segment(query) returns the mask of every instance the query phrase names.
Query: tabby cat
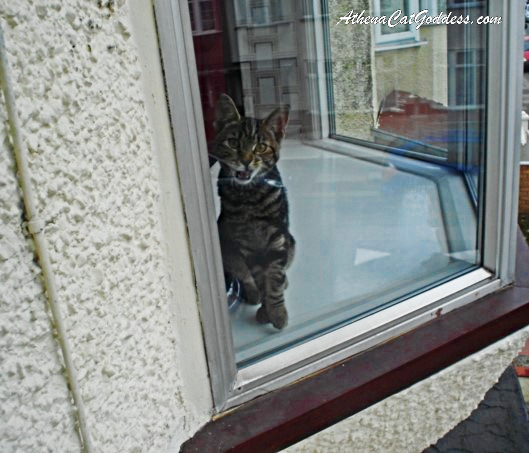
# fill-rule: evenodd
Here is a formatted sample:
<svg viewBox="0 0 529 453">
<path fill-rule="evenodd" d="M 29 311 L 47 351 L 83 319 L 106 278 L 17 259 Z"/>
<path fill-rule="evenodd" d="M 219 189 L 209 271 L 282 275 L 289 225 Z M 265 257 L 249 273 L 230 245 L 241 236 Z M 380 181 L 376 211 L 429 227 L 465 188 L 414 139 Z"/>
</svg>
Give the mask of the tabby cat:
<svg viewBox="0 0 529 453">
<path fill-rule="evenodd" d="M 231 98 L 222 93 L 217 104 L 214 125 L 216 135 L 210 156 L 219 161 L 221 167 L 218 179 L 218 192 L 221 202 L 221 210 L 218 220 L 218 226 L 223 263 L 227 281 L 234 278 L 242 284 L 245 294 L 245 302 L 252 304 L 261 304 L 256 316 L 259 323 L 271 323 L 277 330 L 287 326 L 288 317 L 284 302 L 284 290 L 287 285 L 286 270 L 293 258 L 295 241 L 289 231 L 288 204 L 286 192 L 276 164 L 279 158 L 280 144 L 284 136 L 289 114 L 289 107 L 279 107 L 263 120 L 241 116 Z"/>
</svg>

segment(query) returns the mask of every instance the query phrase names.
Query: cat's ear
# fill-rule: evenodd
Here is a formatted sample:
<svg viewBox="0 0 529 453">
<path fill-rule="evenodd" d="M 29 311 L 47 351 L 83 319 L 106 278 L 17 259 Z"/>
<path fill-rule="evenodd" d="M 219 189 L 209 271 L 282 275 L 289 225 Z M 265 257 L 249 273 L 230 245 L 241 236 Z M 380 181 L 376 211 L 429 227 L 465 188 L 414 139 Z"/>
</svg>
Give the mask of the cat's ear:
<svg viewBox="0 0 529 453">
<path fill-rule="evenodd" d="M 241 117 L 232 99 L 227 95 L 223 93 L 220 96 L 216 106 L 216 114 L 215 119 L 213 124 L 215 131 L 220 132 L 229 122 L 239 121 Z"/>
<path fill-rule="evenodd" d="M 289 113 L 290 109 L 289 106 L 283 106 L 276 109 L 266 118 L 264 122 L 268 128 L 270 128 L 274 133 L 275 137 L 278 142 L 285 136 L 285 132 L 289 117 Z"/>
</svg>

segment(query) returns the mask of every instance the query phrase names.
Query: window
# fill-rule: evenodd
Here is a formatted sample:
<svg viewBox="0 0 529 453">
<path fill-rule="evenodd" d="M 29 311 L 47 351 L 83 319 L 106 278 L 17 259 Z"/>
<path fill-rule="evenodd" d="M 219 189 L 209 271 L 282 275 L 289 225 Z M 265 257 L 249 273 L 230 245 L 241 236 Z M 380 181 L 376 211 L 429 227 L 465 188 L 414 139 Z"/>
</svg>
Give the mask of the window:
<svg viewBox="0 0 529 453">
<path fill-rule="evenodd" d="M 272 43 L 267 42 L 263 43 L 257 43 L 255 46 L 255 53 L 256 59 L 257 69 L 272 69 L 273 59 L 273 52 L 272 47 L 273 49 Z"/>
<path fill-rule="evenodd" d="M 484 102 L 484 94 L 480 84 L 476 82 L 482 72 L 484 66 L 483 49 L 475 50 L 456 50 L 450 51 L 449 58 L 449 65 L 450 71 L 449 78 L 453 88 L 450 92 L 450 105 L 482 105 Z M 456 81 L 464 81 L 464 83 L 456 83 Z"/>
<path fill-rule="evenodd" d="M 419 0 L 419 11 L 428 10 L 428 14 L 431 16 L 435 16 L 441 12 L 446 11 L 446 0 Z"/>
<path fill-rule="evenodd" d="M 197 34 L 211 32 L 218 29 L 216 13 L 214 6 L 215 2 L 212 0 L 189 0 L 188 3 L 192 31 Z"/>
<path fill-rule="evenodd" d="M 266 5 L 262 4 L 259 4 L 261 5 L 251 7 L 252 15 L 251 13 L 252 22 L 253 24 L 260 25 L 266 24 L 268 20 L 268 9 Z"/>
<path fill-rule="evenodd" d="M 260 104 L 263 105 L 269 104 L 273 105 L 277 103 L 275 92 L 275 79 L 272 77 L 260 77 L 259 80 L 259 96 Z"/>
<path fill-rule="evenodd" d="M 392 26 L 385 24 L 379 24 L 375 25 L 375 30 L 376 42 L 381 44 L 398 41 L 407 40 L 418 40 L 419 34 L 417 28 L 412 24 L 400 24 L 397 19 Z M 417 0 L 376 0 L 373 2 L 374 8 L 374 15 L 380 17 L 385 15 L 388 19 L 396 12 L 400 11 L 400 19 L 404 16 L 408 17 L 413 13 L 420 12 Z"/>
<path fill-rule="evenodd" d="M 461 8 L 477 6 L 481 6 L 483 1 L 484 0 L 447 0 L 447 6 L 450 8 Z"/>
<path fill-rule="evenodd" d="M 237 0 L 235 13 L 236 21 L 239 25 L 259 26 L 290 19 L 292 12 L 292 6 L 290 2 L 284 2 L 280 0 L 254 0 L 250 2 L 243 0 Z"/>
<path fill-rule="evenodd" d="M 482 2 L 472 13 L 505 16 L 501 26 L 482 27 L 482 39 L 475 41 L 475 29 L 461 25 L 431 25 L 432 39 L 422 46 L 377 53 L 370 25 L 335 25 L 346 11 L 334 11 L 328 1 L 282 2 L 283 21 L 269 23 L 270 2 L 238 0 L 234 2 L 213 2 L 223 13 L 218 42 L 224 43 L 222 52 L 209 53 L 195 38 L 193 48 L 189 46 L 193 12 L 164 5 L 157 8 L 169 97 L 199 294 L 214 396 L 218 412 L 251 399 L 395 337 L 512 282 L 514 218 L 513 197 L 516 138 L 515 112 L 507 101 L 519 82 L 511 79 L 517 58 L 498 64 L 508 45 L 505 35 L 521 32 L 505 18 L 513 17 L 511 2 Z M 259 323 L 258 306 L 244 303 L 249 291 L 240 275 L 226 275 L 217 223 L 221 202 L 217 197 L 218 163 L 210 167 L 207 154 L 226 160 L 235 156 L 215 154 L 215 136 L 224 128 L 216 110 L 222 93 L 230 96 L 228 111 L 234 137 L 224 137 L 230 148 L 231 138 L 243 141 L 246 155 L 259 143 L 234 120 L 239 116 L 273 120 L 275 138 L 282 141 L 278 166 L 282 179 L 250 175 L 249 165 L 234 176 L 242 180 L 252 177 L 276 189 L 288 188 L 290 231 L 297 243 L 294 258 L 286 273 L 289 283 L 283 294 L 289 323 L 280 330 L 269 323 Z M 228 170 L 220 175 L 220 183 L 239 184 Z M 286 126 L 284 112 L 268 116 L 283 104 L 291 105 Z M 490 80 L 500 81 L 501 89 L 491 87 Z M 265 277 L 253 268 L 254 281 Z M 175 35 L 174 23 L 183 25 Z M 176 22 L 166 20 L 168 10 Z M 265 265 L 257 259 L 255 268 Z"/>
<path fill-rule="evenodd" d="M 281 81 L 282 86 L 287 87 L 295 86 L 298 83 L 297 78 L 297 60 L 294 58 L 287 59 L 283 59 L 279 60 L 280 69 Z"/>
</svg>

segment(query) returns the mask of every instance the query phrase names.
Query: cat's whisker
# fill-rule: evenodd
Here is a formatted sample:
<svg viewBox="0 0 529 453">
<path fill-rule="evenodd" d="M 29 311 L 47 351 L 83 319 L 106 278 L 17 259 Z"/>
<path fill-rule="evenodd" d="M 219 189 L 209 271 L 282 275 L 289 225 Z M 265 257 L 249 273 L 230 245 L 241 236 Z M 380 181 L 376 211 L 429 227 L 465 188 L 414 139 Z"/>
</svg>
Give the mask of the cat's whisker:
<svg viewBox="0 0 529 453">
<path fill-rule="evenodd" d="M 257 186 L 262 184 L 266 184 L 274 187 L 281 188 L 285 187 L 282 182 L 275 179 L 254 177 L 250 182 L 245 185 L 248 186 Z M 235 184 L 235 177 L 224 177 L 216 179 L 220 183 L 226 183 Z"/>
</svg>

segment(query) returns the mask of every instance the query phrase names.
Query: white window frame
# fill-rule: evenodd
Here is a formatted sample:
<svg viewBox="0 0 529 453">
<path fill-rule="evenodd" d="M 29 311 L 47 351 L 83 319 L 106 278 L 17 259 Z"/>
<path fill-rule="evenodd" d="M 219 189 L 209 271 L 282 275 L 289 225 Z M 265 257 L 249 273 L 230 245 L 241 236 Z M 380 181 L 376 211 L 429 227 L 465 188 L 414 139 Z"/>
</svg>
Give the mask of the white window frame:
<svg viewBox="0 0 529 453">
<path fill-rule="evenodd" d="M 437 15 L 440 11 L 438 6 L 439 0 L 419 0 L 419 6 L 418 4 L 419 11 L 426 9 L 428 10 L 429 16 L 433 16 Z"/>
<path fill-rule="evenodd" d="M 236 366 L 229 320 L 211 184 L 197 74 L 187 0 L 155 0 L 154 4 L 167 84 L 167 94 L 189 234 L 215 410 L 221 412 L 270 391 L 281 387 L 423 324 L 442 313 L 453 310 L 512 283 L 514 278 L 518 184 L 517 162 L 519 158 L 522 78 L 521 62 L 523 23 L 520 17 L 518 3 L 507 0 L 492 0 L 489 14 L 503 17 L 502 26 L 491 26 L 488 53 L 490 72 L 488 81 L 487 168 L 485 187 L 493 188 L 483 198 L 483 267 L 359 321 L 240 370 Z M 355 155 L 372 154 L 372 149 L 328 139 L 322 145 L 336 147 Z"/>
<path fill-rule="evenodd" d="M 387 34 L 382 34 L 382 24 L 376 24 L 374 28 L 376 44 L 382 45 L 389 44 L 394 44 L 401 41 L 419 41 L 420 33 L 414 24 L 408 24 L 406 31 Z M 418 0 L 403 0 L 407 3 L 409 14 L 415 13 L 419 12 Z M 373 0 L 373 16 L 379 17 L 382 15 L 380 3 L 381 0 Z M 386 17 L 389 21 L 389 16 Z"/>
</svg>

